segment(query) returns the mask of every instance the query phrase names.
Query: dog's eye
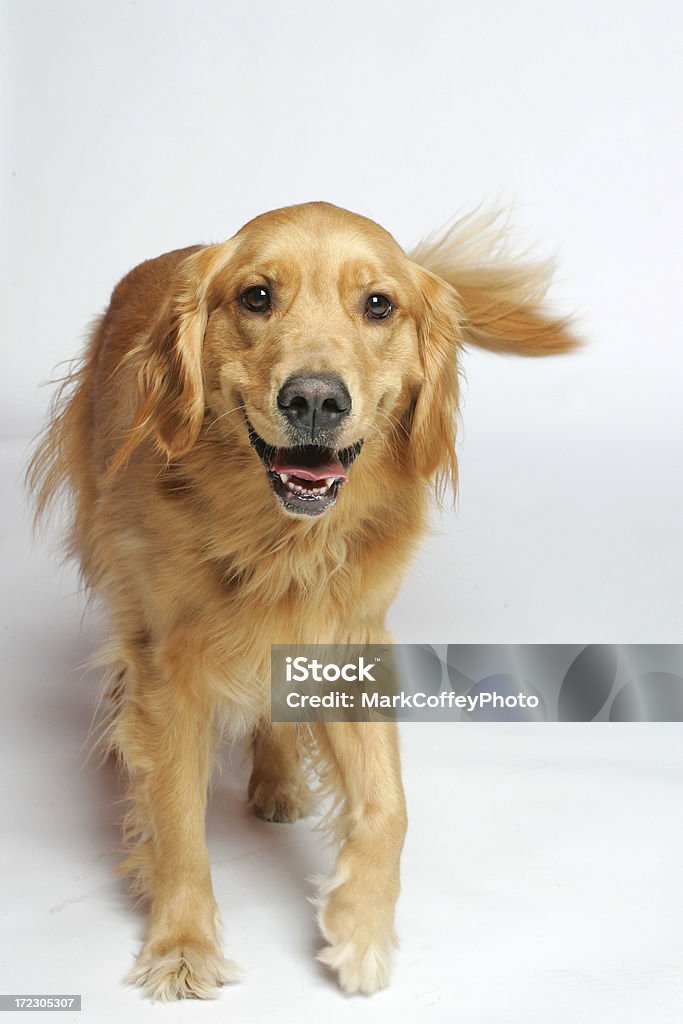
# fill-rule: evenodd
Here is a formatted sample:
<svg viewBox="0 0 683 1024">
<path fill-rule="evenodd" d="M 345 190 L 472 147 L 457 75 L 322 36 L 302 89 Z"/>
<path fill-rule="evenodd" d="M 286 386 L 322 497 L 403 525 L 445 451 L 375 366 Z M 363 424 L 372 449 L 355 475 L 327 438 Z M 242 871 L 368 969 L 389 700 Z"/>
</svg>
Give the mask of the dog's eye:
<svg viewBox="0 0 683 1024">
<path fill-rule="evenodd" d="M 386 319 L 393 311 L 393 306 L 389 298 L 381 294 L 373 294 L 366 300 L 365 310 L 367 317 L 374 319 Z"/>
<path fill-rule="evenodd" d="M 263 286 L 258 285 L 246 289 L 240 296 L 240 300 L 243 306 L 249 310 L 255 312 L 267 312 L 271 307 L 271 297 L 268 289 Z"/>
</svg>

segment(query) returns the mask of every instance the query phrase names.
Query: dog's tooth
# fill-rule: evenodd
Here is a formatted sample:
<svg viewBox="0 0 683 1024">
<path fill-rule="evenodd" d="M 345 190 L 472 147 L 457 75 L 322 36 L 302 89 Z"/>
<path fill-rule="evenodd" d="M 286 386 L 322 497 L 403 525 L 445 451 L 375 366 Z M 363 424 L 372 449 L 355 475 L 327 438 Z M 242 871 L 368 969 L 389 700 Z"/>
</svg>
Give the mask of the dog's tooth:
<svg viewBox="0 0 683 1024">
<path fill-rule="evenodd" d="M 280 476 L 281 481 L 286 484 L 287 483 L 289 479 L 289 475 L 281 473 Z"/>
<path fill-rule="evenodd" d="M 334 484 L 336 477 L 331 477 L 333 478 L 326 478 L 326 484 L 329 489 L 333 484 Z"/>
</svg>

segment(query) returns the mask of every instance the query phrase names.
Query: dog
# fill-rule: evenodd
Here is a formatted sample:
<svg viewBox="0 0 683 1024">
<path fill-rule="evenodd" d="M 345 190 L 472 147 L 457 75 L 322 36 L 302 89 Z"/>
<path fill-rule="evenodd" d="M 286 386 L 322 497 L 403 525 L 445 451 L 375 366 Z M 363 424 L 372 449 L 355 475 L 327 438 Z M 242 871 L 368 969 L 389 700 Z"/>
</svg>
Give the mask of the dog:
<svg viewBox="0 0 683 1024">
<path fill-rule="evenodd" d="M 578 344 L 568 320 L 550 315 L 543 306 L 547 269 L 504 259 L 496 217 L 470 215 L 406 254 L 388 232 L 372 221 L 321 201 L 258 215 L 226 242 L 176 250 L 136 266 L 114 289 L 108 309 L 94 326 L 85 355 L 64 382 L 27 473 L 40 518 L 63 489 L 72 500 L 68 551 L 79 560 L 85 584 L 104 600 L 109 616 L 110 713 L 102 743 L 118 757 L 128 782 L 122 872 L 151 907 L 146 939 L 129 981 L 145 986 L 155 999 L 214 997 L 239 971 L 223 954 L 205 839 L 207 793 L 217 736 L 249 737 L 254 757 L 248 796 L 256 814 L 269 821 L 292 822 L 313 809 L 310 767 L 316 768 L 337 799 L 335 869 L 318 894 L 318 918 L 325 945 L 318 958 L 335 971 L 345 992 L 371 993 L 389 983 L 400 860 L 407 822 L 395 723 L 272 723 L 269 716 L 271 643 L 391 643 L 384 620 L 416 545 L 427 527 L 430 502 L 456 487 L 459 354 L 463 345 L 531 356 L 562 354 Z"/>
</svg>

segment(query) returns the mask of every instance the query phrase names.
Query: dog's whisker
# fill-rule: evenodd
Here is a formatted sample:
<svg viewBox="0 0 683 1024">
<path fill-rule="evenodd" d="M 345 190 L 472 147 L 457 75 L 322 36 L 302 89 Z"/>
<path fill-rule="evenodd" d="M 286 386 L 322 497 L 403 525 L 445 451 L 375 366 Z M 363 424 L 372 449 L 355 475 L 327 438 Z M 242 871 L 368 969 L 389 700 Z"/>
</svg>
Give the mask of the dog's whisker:
<svg viewBox="0 0 683 1024">
<path fill-rule="evenodd" d="M 206 428 L 205 434 L 208 434 L 209 430 L 211 430 L 215 424 L 219 422 L 223 419 L 232 414 L 238 412 L 242 409 L 242 405 L 238 405 L 233 408 L 229 409 L 222 413 L 214 419 L 211 422 Z M 235 430 L 239 429 L 240 425 L 236 425 Z"/>
</svg>

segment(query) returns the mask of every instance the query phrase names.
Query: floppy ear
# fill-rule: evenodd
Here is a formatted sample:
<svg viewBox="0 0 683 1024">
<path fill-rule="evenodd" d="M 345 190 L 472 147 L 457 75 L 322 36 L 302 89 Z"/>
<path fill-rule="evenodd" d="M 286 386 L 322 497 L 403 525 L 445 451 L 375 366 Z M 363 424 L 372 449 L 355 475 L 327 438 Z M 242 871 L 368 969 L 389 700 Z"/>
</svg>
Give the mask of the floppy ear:
<svg viewBox="0 0 683 1024">
<path fill-rule="evenodd" d="M 532 356 L 559 354 L 577 347 L 581 341 L 571 332 L 569 319 L 553 316 L 544 307 L 544 300 L 551 279 L 553 266 L 550 261 L 535 263 L 515 260 L 507 251 L 507 225 L 501 211 L 493 209 L 464 217 L 445 230 L 424 240 L 409 254 L 412 260 L 436 274 L 455 288 L 464 312 L 462 342 L 496 352 Z"/>
<path fill-rule="evenodd" d="M 203 421 L 205 402 L 202 355 L 204 336 L 209 315 L 215 303 L 213 284 L 232 254 L 232 246 L 224 243 L 205 248 L 187 257 L 174 272 L 163 306 L 148 336 L 125 356 L 121 366 L 132 363 L 135 367 L 136 409 L 126 439 L 109 463 L 108 474 L 112 475 L 125 464 L 136 447 L 147 437 L 153 437 L 157 446 L 169 460 L 179 457 L 194 445 Z"/>
<path fill-rule="evenodd" d="M 447 283 L 423 268 L 414 266 L 421 297 L 421 308 L 417 317 L 418 342 L 423 372 L 423 380 L 413 406 L 410 427 L 410 452 L 415 471 L 425 479 L 435 478 L 437 494 L 441 499 L 450 485 L 455 495 L 457 481 L 456 426 L 459 393 L 456 354 L 459 341 L 462 312 L 456 293 Z"/>
</svg>

